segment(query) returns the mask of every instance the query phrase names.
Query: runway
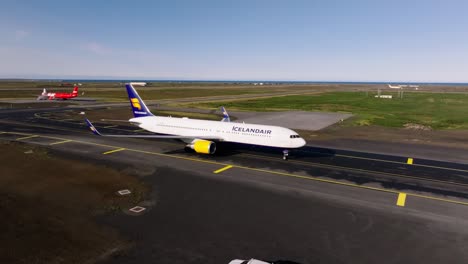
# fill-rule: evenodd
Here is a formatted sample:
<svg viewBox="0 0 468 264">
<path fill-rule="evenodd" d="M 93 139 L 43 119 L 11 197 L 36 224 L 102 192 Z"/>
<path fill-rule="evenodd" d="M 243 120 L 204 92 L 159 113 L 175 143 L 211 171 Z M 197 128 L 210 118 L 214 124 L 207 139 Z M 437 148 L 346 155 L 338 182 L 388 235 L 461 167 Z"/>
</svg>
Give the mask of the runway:
<svg viewBox="0 0 468 264">
<path fill-rule="evenodd" d="M 468 165 L 408 157 L 394 156 L 308 146 L 291 153 L 289 161 L 283 161 L 278 150 L 262 148 L 229 147 L 217 155 L 207 156 L 184 152 L 182 143 L 174 141 L 106 138 L 93 136 L 79 120 L 54 120 L 48 110 L 9 112 L 1 117 L 0 139 L 43 145 L 58 153 L 108 164 L 124 164 L 148 172 L 147 180 L 161 194 L 160 202 L 136 221 L 118 215 L 101 220 L 117 227 L 136 240 L 142 248 L 116 260 L 119 264 L 148 260 L 152 248 L 158 248 L 157 256 L 165 256 L 174 263 L 220 263 L 230 257 L 235 258 L 242 254 L 251 254 L 244 257 L 285 258 L 306 263 L 371 263 L 420 262 L 422 258 L 427 263 L 454 263 L 458 260 L 468 260 L 468 222 Z M 96 126 L 105 133 L 141 133 L 137 127 L 107 124 L 97 122 Z M 170 233 L 164 230 L 166 215 L 172 215 L 176 224 L 181 225 Z M 163 246 L 166 242 L 184 250 L 178 253 Z M 176 212 L 168 208 L 168 204 L 182 207 Z M 397 257 L 388 249 L 397 247 L 400 251 Z M 215 248 L 222 248 L 211 256 L 207 252 Z M 204 210 L 201 214 L 193 211 L 190 206 Z M 185 240 L 196 244 L 198 240 L 201 245 L 190 245 L 180 241 Z M 211 230 L 210 223 L 224 230 Z M 157 239 L 162 231 L 167 241 Z M 202 235 L 211 237 L 206 245 Z M 199 234 L 192 229 L 207 229 Z M 189 222 L 194 226 L 190 229 L 184 228 Z M 194 193 L 194 187 L 205 191 Z M 205 202 L 210 199 L 221 199 L 216 202 Z M 156 221 L 161 226 L 149 227 Z M 171 234 L 182 237 L 170 239 Z M 142 226 L 136 227 L 134 222 L 140 222 Z M 154 230 L 145 235 L 143 230 Z M 199 203 L 190 201 L 199 198 Z M 190 218 L 183 221 L 183 215 Z"/>
</svg>

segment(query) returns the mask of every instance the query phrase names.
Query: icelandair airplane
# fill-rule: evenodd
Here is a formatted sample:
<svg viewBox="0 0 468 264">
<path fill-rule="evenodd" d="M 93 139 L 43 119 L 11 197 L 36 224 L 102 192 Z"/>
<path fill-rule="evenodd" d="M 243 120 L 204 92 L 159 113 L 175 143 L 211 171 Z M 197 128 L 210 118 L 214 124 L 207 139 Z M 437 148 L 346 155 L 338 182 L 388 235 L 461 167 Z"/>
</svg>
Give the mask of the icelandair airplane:
<svg viewBox="0 0 468 264">
<path fill-rule="evenodd" d="M 307 142 L 294 131 L 284 127 L 255 124 L 239 123 L 231 122 L 227 112 L 222 106 L 223 118 L 221 121 L 213 121 L 196 119 L 154 116 L 150 111 L 138 94 L 131 83 L 127 83 L 126 87 L 134 117 L 128 120 L 129 122 L 138 126 L 141 128 L 160 135 L 119 135 L 101 134 L 92 124 L 87 118 L 85 121 L 93 133 L 100 136 L 138 138 L 151 138 L 178 139 L 186 143 L 186 147 L 194 150 L 195 152 L 203 154 L 214 154 L 216 151 L 216 142 L 228 142 L 279 148 L 283 149 L 283 159 L 288 159 L 288 149 L 300 148 Z"/>
<path fill-rule="evenodd" d="M 42 94 L 37 97 L 37 100 L 48 100 L 61 99 L 65 100 L 73 98 L 78 96 L 78 87 L 79 86 L 75 85 L 73 90 L 72 93 L 53 93 L 47 92 L 45 88 L 43 90 Z"/>
</svg>

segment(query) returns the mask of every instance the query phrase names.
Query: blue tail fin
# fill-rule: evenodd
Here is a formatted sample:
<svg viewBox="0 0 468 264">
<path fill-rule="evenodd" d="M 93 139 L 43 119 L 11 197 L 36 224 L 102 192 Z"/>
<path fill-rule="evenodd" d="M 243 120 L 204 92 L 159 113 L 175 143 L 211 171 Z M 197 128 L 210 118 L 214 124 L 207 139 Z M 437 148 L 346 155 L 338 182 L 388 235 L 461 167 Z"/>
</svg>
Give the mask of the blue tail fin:
<svg viewBox="0 0 468 264">
<path fill-rule="evenodd" d="M 135 89 L 131 83 L 126 83 L 126 87 L 132 110 L 134 117 L 154 116 L 153 115 L 149 110 L 143 101 L 140 97 Z"/>
</svg>

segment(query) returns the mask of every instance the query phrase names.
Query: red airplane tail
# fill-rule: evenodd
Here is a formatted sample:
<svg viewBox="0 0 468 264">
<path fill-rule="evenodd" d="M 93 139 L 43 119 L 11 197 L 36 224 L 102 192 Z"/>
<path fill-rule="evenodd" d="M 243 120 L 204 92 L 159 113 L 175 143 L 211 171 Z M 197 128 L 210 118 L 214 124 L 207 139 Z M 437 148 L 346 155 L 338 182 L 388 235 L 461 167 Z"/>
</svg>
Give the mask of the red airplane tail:
<svg viewBox="0 0 468 264">
<path fill-rule="evenodd" d="M 74 86 L 74 88 L 72 94 L 73 96 L 77 96 L 78 94 L 78 86 Z"/>
</svg>

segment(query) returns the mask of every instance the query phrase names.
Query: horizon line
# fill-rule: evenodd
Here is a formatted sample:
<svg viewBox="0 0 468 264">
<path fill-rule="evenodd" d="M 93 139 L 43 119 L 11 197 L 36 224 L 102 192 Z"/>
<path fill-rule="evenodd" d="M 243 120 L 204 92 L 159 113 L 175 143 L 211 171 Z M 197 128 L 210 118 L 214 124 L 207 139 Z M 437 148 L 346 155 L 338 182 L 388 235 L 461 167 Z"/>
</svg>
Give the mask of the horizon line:
<svg viewBox="0 0 468 264">
<path fill-rule="evenodd" d="M 252 80 L 242 79 L 237 80 L 229 79 L 179 79 L 163 78 L 159 79 L 143 78 L 117 78 L 113 77 L 107 78 L 103 77 L 85 78 L 87 77 L 63 78 L 54 77 L 52 78 L 47 78 L 43 77 L 37 78 L 15 77 L 11 78 L 5 77 L 0 77 L 0 81 L 16 80 L 25 81 L 67 81 L 72 80 L 89 82 L 92 81 L 133 81 L 162 82 L 227 82 L 232 83 L 237 82 L 268 83 L 335 83 L 344 83 L 342 84 L 351 83 L 355 84 L 359 83 L 392 84 L 402 83 L 411 84 L 468 84 L 468 82 L 456 82 L 434 81 L 345 81 L 329 81 L 319 80 L 321 81 L 313 80 L 273 80 L 251 79 Z"/>
</svg>

